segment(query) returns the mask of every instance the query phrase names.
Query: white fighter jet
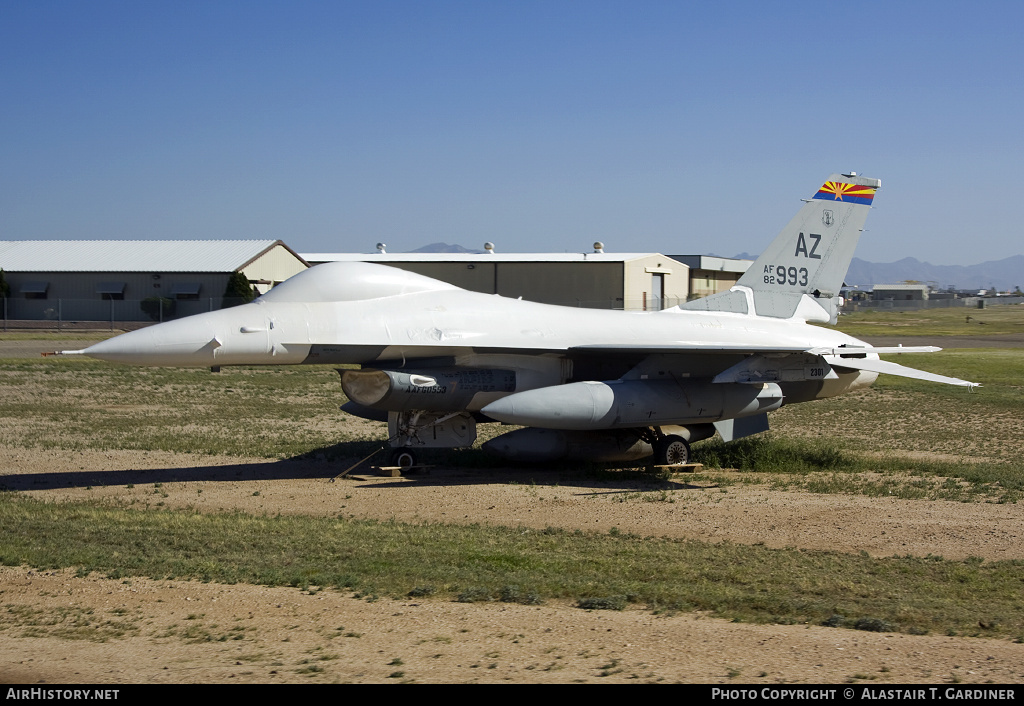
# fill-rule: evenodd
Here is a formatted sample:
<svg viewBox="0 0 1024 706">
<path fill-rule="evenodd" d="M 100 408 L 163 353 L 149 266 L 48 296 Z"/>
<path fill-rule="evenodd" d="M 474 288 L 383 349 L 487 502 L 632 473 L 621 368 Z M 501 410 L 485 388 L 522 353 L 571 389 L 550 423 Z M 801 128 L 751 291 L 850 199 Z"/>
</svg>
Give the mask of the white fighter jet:
<svg viewBox="0 0 1024 706">
<path fill-rule="evenodd" d="M 361 368 L 340 370 L 346 413 L 388 421 L 393 463 L 412 466 L 417 449 L 472 446 L 478 423 L 498 422 L 524 427 L 495 438 L 483 447 L 524 462 L 572 458 L 631 461 L 654 453 L 657 464 L 687 463 L 692 442 L 719 434 L 726 442 L 768 429 L 767 413 L 784 405 L 831 397 L 872 383 L 882 373 L 970 387 L 976 384 L 881 361 L 878 354 L 938 351 L 935 347 L 879 348 L 811 322 L 836 322 L 841 286 L 880 180 L 846 174 L 830 176 L 731 290 L 659 312 L 627 312 L 561 307 L 467 291 L 443 282 L 387 266 L 364 263 L 327 263 L 303 271 L 247 305 L 184 318 L 118 336 L 74 353 L 108 361 L 142 365 L 212 367 L 240 365 L 355 364 Z"/>
</svg>

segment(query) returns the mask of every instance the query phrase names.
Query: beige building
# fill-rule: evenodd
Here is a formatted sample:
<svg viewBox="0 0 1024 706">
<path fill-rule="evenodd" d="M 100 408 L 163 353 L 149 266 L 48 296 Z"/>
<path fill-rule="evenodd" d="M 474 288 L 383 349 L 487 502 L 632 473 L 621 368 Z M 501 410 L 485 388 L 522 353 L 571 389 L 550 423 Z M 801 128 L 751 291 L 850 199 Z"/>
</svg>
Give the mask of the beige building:
<svg viewBox="0 0 1024 706">
<path fill-rule="evenodd" d="M 689 266 L 689 299 L 696 299 L 720 292 L 729 290 L 747 270 L 753 261 L 740 259 L 701 255 L 673 255 L 672 258 Z"/>
<path fill-rule="evenodd" d="M 589 253 L 562 253 L 544 254 L 390 253 L 362 254 L 340 253 L 303 253 L 302 257 L 312 265 L 325 262 L 352 261 L 384 264 L 445 281 L 468 290 L 545 303 L 599 309 L 658 310 L 686 303 L 689 293 L 688 266 L 658 253 L 608 253 L 596 251 Z"/>
</svg>

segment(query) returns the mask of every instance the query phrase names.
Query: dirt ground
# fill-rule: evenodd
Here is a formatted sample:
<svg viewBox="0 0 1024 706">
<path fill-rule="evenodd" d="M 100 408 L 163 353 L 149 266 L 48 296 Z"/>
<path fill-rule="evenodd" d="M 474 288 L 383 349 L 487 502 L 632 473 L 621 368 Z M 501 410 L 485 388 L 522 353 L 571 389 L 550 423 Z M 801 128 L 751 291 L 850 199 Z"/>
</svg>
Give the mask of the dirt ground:
<svg viewBox="0 0 1024 706">
<path fill-rule="evenodd" d="M 368 600 L 337 592 L 140 579 L 116 580 L 6 566 L 0 569 L 0 681 L 22 683 L 222 683 L 553 682 L 826 683 L 1024 683 L 1024 645 L 1005 640 L 877 633 L 814 626 L 746 625 L 691 614 L 655 615 L 645 610 L 585 611 L 569 605 L 463 604 L 440 599 Z M 532 470 L 433 470 L 402 479 L 365 475 L 328 482 L 339 470 L 322 461 L 273 461 L 148 452 L 62 452 L 0 447 L 0 483 L 11 489 L 56 502 L 78 498 L 257 513 L 312 513 L 409 521 L 480 522 L 528 528 L 560 527 L 737 542 L 858 552 L 1024 559 L 1024 510 L 1019 505 L 906 500 L 774 491 L 743 485 L 720 487 L 676 476 L 666 501 L 653 501 L 650 489 Z M 76 616 L 96 634 L 109 636 L 105 642 L 73 639 Z"/>
<path fill-rule="evenodd" d="M 692 614 L 656 615 L 644 610 L 584 611 L 569 605 L 466 604 L 440 600 L 365 600 L 347 593 L 134 578 L 118 580 L 0 566 L 0 682 L 29 684 L 258 683 L 557 683 L 668 682 L 739 684 L 810 683 L 902 684 L 909 683 L 1024 683 L 1024 645 L 1005 640 L 877 633 L 812 626 L 745 625 Z M 363 475 L 330 483 L 328 478 L 341 470 L 321 461 L 274 461 L 152 452 L 74 452 L 31 450 L 0 446 L 0 486 L 54 502 L 76 499 L 263 513 L 312 513 L 408 521 L 475 522 L 536 528 L 549 526 L 734 542 L 858 552 L 1017 559 L 1024 558 L 1024 508 L 1019 505 L 906 500 L 774 491 L 739 484 L 722 488 L 676 476 L 666 501 L 653 501 L 649 487 L 564 478 L 550 472 L 518 469 L 478 471 L 434 469 L 428 474 L 397 479 Z M 37 357 L 41 351 L 82 348 L 88 341 L 2 341 L 0 357 Z M 1004 337 L 974 340 L 943 339 L 938 346 L 1020 346 L 1022 342 Z"/>
</svg>

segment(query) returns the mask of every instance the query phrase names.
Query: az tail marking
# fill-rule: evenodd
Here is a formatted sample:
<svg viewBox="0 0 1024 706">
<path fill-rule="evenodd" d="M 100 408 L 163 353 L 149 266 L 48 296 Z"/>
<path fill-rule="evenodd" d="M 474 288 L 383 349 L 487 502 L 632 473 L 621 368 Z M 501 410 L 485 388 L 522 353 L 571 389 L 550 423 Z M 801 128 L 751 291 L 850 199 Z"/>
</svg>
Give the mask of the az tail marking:
<svg viewBox="0 0 1024 706">
<path fill-rule="evenodd" d="M 803 256 L 812 259 L 821 259 L 821 255 L 815 253 L 818 247 L 822 236 L 819 234 L 808 234 L 808 237 L 814 241 L 813 245 L 808 253 L 804 232 L 800 232 L 798 236 L 794 257 L 803 253 Z"/>
</svg>

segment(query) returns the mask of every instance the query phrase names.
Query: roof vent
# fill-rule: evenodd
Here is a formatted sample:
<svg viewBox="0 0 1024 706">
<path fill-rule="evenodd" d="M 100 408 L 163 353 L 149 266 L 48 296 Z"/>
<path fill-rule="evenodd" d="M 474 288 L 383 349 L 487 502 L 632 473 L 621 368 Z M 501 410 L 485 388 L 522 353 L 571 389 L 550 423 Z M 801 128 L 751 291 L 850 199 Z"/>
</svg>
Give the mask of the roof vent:
<svg viewBox="0 0 1024 706">
<path fill-rule="evenodd" d="M 377 243 L 376 246 L 377 250 L 382 254 L 386 254 L 386 244 L 381 242 L 382 243 Z"/>
<path fill-rule="evenodd" d="M 604 245 L 602 241 L 597 241 L 593 243 L 594 253 L 604 253 Z"/>
<path fill-rule="evenodd" d="M 488 241 L 484 243 L 484 247 L 485 251 L 489 254 L 494 254 L 494 245 L 493 243 Z"/>
</svg>

